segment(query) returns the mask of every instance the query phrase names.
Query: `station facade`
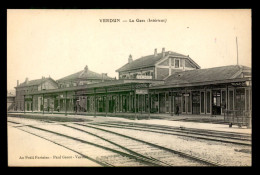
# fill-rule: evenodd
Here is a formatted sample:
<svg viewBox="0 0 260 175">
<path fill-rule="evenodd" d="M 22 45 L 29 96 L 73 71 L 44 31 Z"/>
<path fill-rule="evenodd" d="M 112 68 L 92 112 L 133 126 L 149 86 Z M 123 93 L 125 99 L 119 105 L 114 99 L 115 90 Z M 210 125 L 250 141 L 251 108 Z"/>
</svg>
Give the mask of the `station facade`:
<svg viewBox="0 0 260 175">
<path fill-rule="evenodd" d="M 156 48 L 153 54 L 134 60 L 130 54 L 126 64 L 117 70 L 119 79 L 112 78 L 103 73 L 102 75 L 89 70 L 87 66 L 83 70 L 56 81 L 56 86 L 45 90 L 38 89 L 34 91 L 27 91 L 23 95 L 24 104 L 30 102 L 31 108 L 25 107 L 24 111 L 53 112 L 65 112 L 66 114 L 71 112 L 102 113 L 166 113 L 173 115 L 177 113 L 184 114 L 209 115 L 223 115 L 225 111 L 229 110 L 246 111 L 251 111 L 251 100 L 252 96 L 251 85 L 251 68 L 238 65 L 234 65 L 203 69 L 188 56 L 169 51 L 167 53 L 163 48 L 161 53 L 157 53 Z"/>
</svg>

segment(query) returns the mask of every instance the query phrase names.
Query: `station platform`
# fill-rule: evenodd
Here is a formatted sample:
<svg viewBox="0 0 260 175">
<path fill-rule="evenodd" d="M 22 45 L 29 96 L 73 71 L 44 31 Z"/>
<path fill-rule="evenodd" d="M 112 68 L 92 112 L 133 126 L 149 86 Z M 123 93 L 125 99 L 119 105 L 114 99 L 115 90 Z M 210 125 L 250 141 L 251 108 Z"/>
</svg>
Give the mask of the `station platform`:
<svg viewBox="0 0 260 175">
<path fill-rule="evenodd" d="M 135 123 L 152 124 L 179 127 L 194 128 L 199 129 L 212 130 L 229 132 L 233 132 L 251 134 L 253 129 L 245 127 L 239 127 L 236 125 L 229 127 L 228 123 L 224 123 L 224 116 L 197 115 L 186 115 L 172 116 L 169 114 L 151 114 L 149 119 L 146 117 L 140 117 L 140 113 L 136 119 L 131 116 L 131 117 L 110 116 L 108 112 L 107 117 L 101 116 L 97 113 L 97 116 L 80 114 L 74 115 L 76 114 L 67 114 L 65 117 L 64 113 L 45 113 L 44 115 L 41 113 L 15 113 L 9 113 L 9 115 L 28 115 L 37 118 L 37 116 L 52 117 L 70 118 L 73 119 L 91 120 L 97 122 L 114 121 L 133 122 Z M 156 115 L 156 117 L 152 117 Z"/>
</svg>

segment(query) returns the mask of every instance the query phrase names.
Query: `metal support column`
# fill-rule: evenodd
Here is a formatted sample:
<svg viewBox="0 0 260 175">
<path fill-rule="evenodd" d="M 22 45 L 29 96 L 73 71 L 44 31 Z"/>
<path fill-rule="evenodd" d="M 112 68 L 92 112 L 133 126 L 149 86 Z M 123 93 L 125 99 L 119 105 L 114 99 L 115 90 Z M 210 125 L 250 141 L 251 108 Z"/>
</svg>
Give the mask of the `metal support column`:
<svg viewBox="0 0 260 175">
<path fill-rule="evenodd" d="M 138 104 L 137 102 L 138 106 L 137 104 L 138 114 L 140 111 L 139 112 L 140 107 L 139 109 L 140 105 L 140 96 L 141 95 L 137 94 L 138 98 L 137 99 Z"/>
<path fill-rule="evenodd" d="M 172 117 L 173 115 L 173 107 L 174 109 L 173 100 L 173 92 L 171 90 L 170 95 L 171 93 L 170 99 L 170 103 L 171 101 L 170 106 L 170 111 Z"/>
<path fill-rule="evenodd" d="M 114 103 L 114 107 L 113 107 L 116 115 L 117 105 L 117 95 L 116 93 L 114 97 L 115 97 L 114 101 L 115 99 Z M 113 95 L 112 98 L 113 100 Z"/>
<path fill-rule="evenodd" d="M 229 108 L 228 105 L 229 107 L 229 100 L 228 102 L 229 95 L 228 88 L 228 84 L 227 86 L 227 90 L 226 94 L 227 92 L 226 98 L 227 96 L 226 101 L 227 99 L 226 104 L 226 110 L 230 109 Z"/>
<path fill-rule="evenodd" d="M 135 116 L 135 120 L 137 120 L 136 109 L 136 86 L 134 89 L 134 106 Z"/>
<path fill-rule="evenodd" d="M 120 98 L 120 111 L 123 112 L 123 95 L 121 93 Z"/>
<path fill-rule="evenodd" d="M 86 115 L 88 112 L 88 96 L 86 94 L 86 105 L 85 103 L 86 107 Z"/>
<path fill-rule="evenodd" d="M 67 91 L 65 91 L 65 116 L 67 116 Z"/>
<path fill-rule="evenodd" d="M 44 114 L 44 93 L 42 96 L 42 100 L 43 112 L 43 116 Z"/>
<path fill-rule="evenodd" d="M 143 111 L 143 102 L 144 102 L 144 98 L 143 98 L 144 96 L 143 94 L 141 95 L 141 116 Z M 140 99 L 139 102 L 140 102 Z M 139 95 L 140 96 L 140 95 Z M 139 97 L 140 98 L 140 97 Z"/>
<path fill-rule="evenodd" d="M 147 84 L 148 90 L 147 89 L 148 93 L 148 119 L 150 119 L 150 111 L 151 107 L 150 104 L 151 106 L 150 99 L 149 86 L 149 84 Z"/>
<path fill-rule="evenodd" d="M 32 113 L 33 111 L 33 104 L 34 106 L 33 101 L 33 94 L 32 97 Z"/>
<path fill-rule="evenodd" d="M 61 109 L 60 104 L 60 98 L 59 96 L 58 103 L 58 111 L 59 113 Z"/>
<path fill-rule="evenodd" d="M 160 113 L 160 102 L 159 95 L 160 93 L 158 91 L 158 112 L 156 113 Z"/>
<path fill-rule="evenodd" d="M 106 100 L 105 104 L 106 116 L 107 118 L 108 106 L 108 102 L 107 91 L 107 87 L 106 90 Z"/>
<path fill-rule="evenodd" d="M 25 113 L 25 94 L 24 96 L 24 115 Z"/>
</svg>

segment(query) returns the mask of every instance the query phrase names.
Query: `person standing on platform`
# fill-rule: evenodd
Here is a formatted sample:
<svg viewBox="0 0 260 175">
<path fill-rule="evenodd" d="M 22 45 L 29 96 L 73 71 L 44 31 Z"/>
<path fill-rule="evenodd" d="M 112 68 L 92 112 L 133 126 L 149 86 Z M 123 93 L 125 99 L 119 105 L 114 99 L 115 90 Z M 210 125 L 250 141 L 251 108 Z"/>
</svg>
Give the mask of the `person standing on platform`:
<svg viewBox="0 0 260 175">
<path fill-rule="evenodd" d="M 57 109 L 58 113 L 60 110 L 60 106 L 58 106 Z"/>
<path fill-rule="evenodd" d="M 180 106 L 176 105 L 176 115 L 179 115 L 179 107 Z"/>
<path fill-rule="evenodd" d="M 74 107 L 75 113 L 77 116 L 77 103 Z"/>
</svg>

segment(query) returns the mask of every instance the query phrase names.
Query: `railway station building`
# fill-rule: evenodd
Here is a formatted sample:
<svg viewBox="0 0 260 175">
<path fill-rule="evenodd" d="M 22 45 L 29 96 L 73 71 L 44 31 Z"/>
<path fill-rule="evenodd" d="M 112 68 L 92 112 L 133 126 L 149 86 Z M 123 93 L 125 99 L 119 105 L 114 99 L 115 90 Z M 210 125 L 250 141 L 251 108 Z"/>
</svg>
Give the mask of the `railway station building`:
<svg viewBox="0 0 260 175">
<path fill-rule="evenodd" d="M 32 98 L 28 94 L 35 92 L 43 92 L 52 89 L 56 89 L 59 87 L 58 86 L 57 82 L 50 77 L 47 78 L 43 77 L 41 79 L 29 80 L 29 78 L 26 78 L 24 82 L 20 84 L 19 83 L 18 79 L 17 82 L 17 86 L 15 87 L 16 91 L 15 105 L 15 109 L 18 111 L 33 111 L 33 109 L 42 109 L 42 99 L 39 95 Z"/>
<path fill-rule="evenodd" d="M 203 69 L 192 59 L 188 55 L 184 55 L 171 51 L 167 51 L 163 48 L 159 54 L 156 48 L 153 54 L 133 60 L 132 54 L 129 57 L 127 63 L 117 70 L 119 79 L 112 78 L 103 73 L 101 74 L 90 71 L 87 66 L 82 70 L 74 74 L 69 75 L 54 82 L 52 87 L 45 90 L 39 89 L 22 94 L 23 98 L 20 99 L 19 103 L 30 101 L 32 108 L 25 107 L 25 110 L 32 111 L 40 111 L 65 112 L 66 114 L 71 112 L 96 113 L 156 113 L 175 114 L 178 110 L 180 114 L 213 115 L 223 115 L 226 110 L 251 111 L 251 99 L 252 95 L 251 86 L 251 68 L 245 66 L 235 65 L 226 66 Z M 41 105 L 34 105 L 34 98 L 42 99 Z"/>
</svg>

